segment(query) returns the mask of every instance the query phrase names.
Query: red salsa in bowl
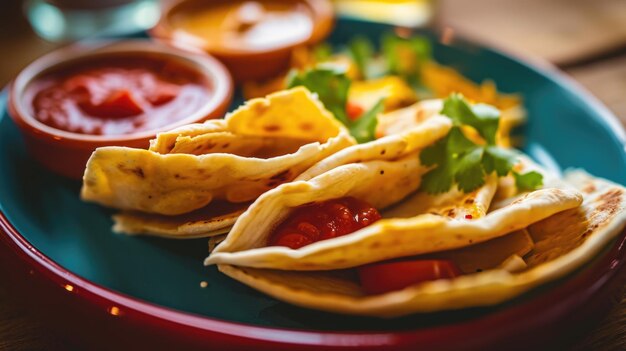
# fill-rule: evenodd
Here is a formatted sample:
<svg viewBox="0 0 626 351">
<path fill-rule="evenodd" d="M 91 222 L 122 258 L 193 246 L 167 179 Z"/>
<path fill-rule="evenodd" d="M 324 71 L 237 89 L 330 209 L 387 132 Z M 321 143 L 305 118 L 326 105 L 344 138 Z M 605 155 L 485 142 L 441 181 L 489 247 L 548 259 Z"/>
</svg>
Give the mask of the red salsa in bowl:
<svg viewBox="0 0 626 351">
<path fill-rule="evenodd" d="M 95 61 L 83 62 L 66 69 L 45 74 L 30 84 L 26 91 L 26 99 L 31 100 L 30 106 L 34 118 L 51 127 L 75 133 L 97 135 L 121 135 L 158 129 L 192 115 L 204 105 L 212 93 L 212 88 L 203 76 L 179 64 L 152 57 L 121 57 L 101 58 Z"/>
<path fill-rule="evenodd" d="M 35 61 L 20 73 L 10 87 L 9 112 L 24 135 L 29 150 L 34 157 L 53 171 L 74 178 L 81 178 L 86 162 L 94 148 L 102 146 L 148 147 L 150 141 L 158 132 L 224 115 L 232 97 L 232 82 L 226 70 L 218 61 L 204 54 L 193 53 L 147 41 L 128 41 L 85 44 L 78 44 L 53 52 Z"/>
</svg>

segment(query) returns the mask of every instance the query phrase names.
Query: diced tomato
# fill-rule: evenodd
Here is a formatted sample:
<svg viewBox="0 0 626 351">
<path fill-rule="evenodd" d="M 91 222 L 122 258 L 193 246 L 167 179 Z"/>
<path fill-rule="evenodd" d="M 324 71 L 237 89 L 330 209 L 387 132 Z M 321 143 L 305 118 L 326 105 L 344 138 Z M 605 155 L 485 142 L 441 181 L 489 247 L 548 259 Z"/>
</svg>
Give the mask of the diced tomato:
<svg viewBox="0 0 626 351">
<path fill-rule="evenodd" d="M 147 100 L 154 106 L 159 106 L 169 102 L 173 100 L 177 96 L 178 96 L 180 91 L 180 87 L 173 84 L 161 83 L 156 86 L 154 90 L 153 95 L 148 95 Z"/>
<path fill-rule="evenodd" d="M 348 116 L 351 120 L 356 120 L 364 113 L 364 109 L 360 106 L 354 103 L 348 102 L 346 106 L 346 112 Z"/>
<path fill-rule="evenodd" d="M 329 239 L 351 233 L 375 222 L 381 218 L 379 212 L 366 202 L 350 197 L 346 197 L 302 206 L 298 208 L 284 221 L 279 225 L 271 236 L 269 242 L 269 246 L 284 246 L 296 249 L 321 240 Z"/>
<path fill-rule="evenodd" d="M 409 286 L 422 282 L 440 279 L 449 279 L 461 275 L 461 272 L 454 262 L 447 260 L 426 260 L 415 259 L 411 260 L 404 260 L 381 262 L 362 266 L 357 269 L 361 285 L 367 294 L 378 294 L 400 290 Z"/>
<path fill-rule="evenodd" d="M 276 239 L 275 245 L 280 246 L 284 246 L 292 248 L 297 248 L 305 246 L 309 244 L 313 243 L 313 240 L 305 234 L 297 233 L 288 233 L 281 236 Z"/>
<path fill-rule="evenodd" d="M 79 105 L 85 112 L 93 116 L 108 118 L 120 118 L 132 116 L 140 114 L 144 111 L 141 105 L 130 91 L 125 89 L 123 90 L 117 90 L 110 93 L 104 101 L 98 104 L 93 104 L 91 100 L 80 102 Z"/>
<path fill-rule="evenodd" d="M 29 85 L 29 96 L 33 97 L 31 101 L 35 118 L 51 127 L 75 133 L 98 135 L 119 135 L 156 129 L 191 116 L 206 104 L 214 89 L 196 69 L 191 69 L 171 59 L 141 54 L 130 53 L 96 58 L 61 66 L 44 74 Z"/>
</svg>

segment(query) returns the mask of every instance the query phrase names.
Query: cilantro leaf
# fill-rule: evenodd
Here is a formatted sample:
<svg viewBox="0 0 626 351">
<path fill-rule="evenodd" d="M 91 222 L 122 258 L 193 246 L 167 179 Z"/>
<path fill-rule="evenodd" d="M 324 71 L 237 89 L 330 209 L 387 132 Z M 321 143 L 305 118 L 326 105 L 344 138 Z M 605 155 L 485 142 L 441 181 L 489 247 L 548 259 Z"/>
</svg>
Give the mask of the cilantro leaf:
<svg viewBox="0 0 626 351">
<path fill-rule="evenodd" d="M 375 140 L 375 132 L 378 121 L 377 116 L 383 111 L 384 107 L 383 99 L 380 99 L 373 107 L 361 115 L 360 118 L 353 122 L 349 123 L 348 127 L 352 136 L 354 136 L 358 143 L 362 143 L 370 141 Z"/>
<path fill-rule="evenodd" d="M 313 48 L 313 55 L 316 62 L 321 62 L 329 60 L 332 56 L 332 46 L 327 43 L 321 43 Z"/>
<path fill-rule="evenodd" d="M 303 86 L 317 94 L 320 100 L 329 111 L 341 122 L 347 126 L 350 122 L 346 113 L 346 107 L 348 96 L 348 92 L 351 81 L 344 72 L 335 69 L 318 67 L 299 73 L 296 71 L 292 71 L 287 78 L 287 87 L 290 88 L 297 86 Z"/>
<path fill-rule="evenodd" d="M 422 177 L 421 189 L 432 194 L 447 192 L 455 183 L 462 192 L 470 192 L 485 184 L 485 176 L 494 173 L 500 176 L 505 176 L 513 172 L 518 190 L 533 190 L 541 186 L 543 181 L 542 174 L 535 172 L 520 174 L 512 170 L 517 161 L 518 155 L 514 150 L 502 148 L 496 145 L 496 135 L 499 122 L 499 111 L 490 106 L 481 104 L 471 106 L 458 94 L 453 94 L 445 100 L 441 114 L 448 116 L 453 122 L 453 126 L 446 136 L 434 144 L 422 150 L 420 154 L 420 162 L 426 166 L 436 166 Z M 487 141 L 486 145 L 478 144 L 466 137 L 463 131 L 463 126 L 471 126 Z"/>
<path fill-rule="evenodd" d="M 437 164 L 438 167 L 426 173 L 422 179 L 422 189 L 431 194 L 443 193 L 449 190 L 453 183 L 457 183 L 460 189 L 466 192 L 472 191 L 484 184 L 484 176 L 485 172 L 481 164 L 483 158 L 484 150 L 482 146 L 475 144 L 464 135 L 460 127 L 454 126 L 450 131 L 447 136 L 437 142 L 433 145 L 424 149 L 420 154 L 420 162 L 424 165 L 429 166 Z"/>
<path fill-rule="evenodd" d="M 543 185 L 543 176 L 539 172 L 533 171 L 529 171 L 529 172 L 522 174 L 515 172 L 513 174 L 518 191 L 528 191 L 535 190 L 539 188 Z"/>
<path fill-rule="evenodd" d="M 415 36 L 408 38 L 401 37 L 391 34 L 383 36 L 381 45 L 383 55 L 386 59 L 389 73 L 398 75 L 403 77 L 412 84 L 418 83 L 418 80 L 422 64 L 430 59 L 431 55 L 431 47 L 430 42 L 426 37 Z"/>
<path fill-rule="evenodd" d="M 476 129 L 481 136 L 486 140 L 489 145 L 495 145 L 496 141 L 496 134 L 498 129 L 500 113 L 496 108 L 485 104 L 478 104 L 471 106 L 466 102 L 462 95 L 458 94 L 451 94 L 444 102 L 442 114 L 451 118 L 456 125 L 468 125 Z"/>
<path fill-rule="evenodd" d="M 453 127 L 450 131 L 448 135 L 448 145 L 447 149 L 449 153 L 453 156 L 457 156 L 472 148 L 476 146 L 472 141 L 467 138 L 459 127 Z"/>
<path fill-rule="evenodd" d="M 428 147 L 424 148 L 420 154 L 420 161 L 423 165 L 427 166 L 431 166 L 442 163 L 442 160 L 445 161 L 447 157 L 448 138 L 450 137 L 450 132 L 447 136 L 441 139 L 434 144 Z"/>
<path fill-rule="evenodd" d="M 370 78 L 369 65 L 374 55 L 374 46 L 370 40 L 363 36 L 358 36 L 349 42 L 348 47 L 350 54 L 360 73 L 361 77 L 366 78 Z"/>
<path fill-rule="evenodd" d="M 513 167 L 517 161 L 517 153 L 511 150 L 503 148 L 491 146 L 487 146 L 485 150 L 485 155 L 484 164 L 486 173 L 492 173 L 494 170 L 499 177 L 506 176 Z"/>
<path fill-rule="evenodd" d="M 421 189 L 425 190 L 431 194 L 438 194 L 447 192 L 451 188 L 453 184 L 454 177 L 453 176 L 453 171 L 450 167 L 445 164 L 443 164 L 432 170 L 423 175 L 421 181 Z"/>
<path fill-rule="evenodd" d="M 486 175 L 482 165 L 482 160 L 484 151 L 483 147 L 476 146 L 458 159 L 455 169 L 455 181 L 457 182 L 459 189 L 465 192 L 470 192 L 482 186 L 485 182 L 484 176 Z"/>
</svg>

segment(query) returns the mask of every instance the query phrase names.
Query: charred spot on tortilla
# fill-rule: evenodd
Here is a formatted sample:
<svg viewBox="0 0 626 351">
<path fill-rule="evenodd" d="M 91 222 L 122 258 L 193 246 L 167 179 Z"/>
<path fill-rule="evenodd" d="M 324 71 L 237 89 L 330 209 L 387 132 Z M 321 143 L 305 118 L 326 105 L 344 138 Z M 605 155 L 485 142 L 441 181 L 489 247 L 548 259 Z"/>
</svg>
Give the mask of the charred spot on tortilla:
<svg viewBox="0 0 626 351">
<path fill-rule="evenodd" d="M 623 195 L 623 190 L 619 189 L 612 189 L 599 196 L 599 200 L 602 202 L 597 208 L 597 212 L 605 212 L 610 216 L 614 214 L 618 209 L 619 211 L 619 206 L 622 201 Z"/>
<path fill-rule="evenodd" d="M 253 112 L 254 113 L 258 115 L 262 115 L 266 113 L 270 108 L 270 104 L 268 102 L 264 101 L 254 100 L 256 102 L 250 105 Z"/>
<path fill-rule="evenodd" d="M 594 184 L 593 183 L 589 183 L 589 184 L 585 186 L 582 190 L 585 193 L 593 193 L 596 189 Z"/>
<path fill-rule="evenodd" d="M 269 132 L 273 132 L 280 131 L 281 129 L 281 127 L 277 125 L 266 125 L 263 127 L 265 131 Z"/>
<path fill-rule="evenodd" d="M 300 129 L 304 131 L 310 131 L 314 128 L 313 124 L 309 123 L 304 123 L 300 124 Z"/>
<path fill-rule="evenodd" d="M 129 174 L 133 174 L 140 178 L 145 178 L 144 170 L 140 167 L 131 168 L 127 167 L 123 164 L 118 164 L 118 169 L 123 172 Z"/>
</svg>

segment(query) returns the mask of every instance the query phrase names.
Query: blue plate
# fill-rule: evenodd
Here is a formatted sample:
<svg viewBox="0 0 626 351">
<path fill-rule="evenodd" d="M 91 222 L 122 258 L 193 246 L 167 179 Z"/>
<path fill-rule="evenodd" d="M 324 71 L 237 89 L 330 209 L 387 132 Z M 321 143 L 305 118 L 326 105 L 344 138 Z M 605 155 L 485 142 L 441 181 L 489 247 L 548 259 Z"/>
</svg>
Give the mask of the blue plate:
<svg viewBox="0 0 626 351">
<path fill-rule="evenodd" d="M 408 317 L 382 323 L 375 319 L 341 316 L 298 308 L 277 301 L 222 275 L 213 267 L 203 267 L 202 262 L 207 254 L 207 239 L 179 241 L 147 237 L 131 237 L 112 233 L 111 210 L 95 205 L 81 202 L 79 198 L 80 183 L 59 177 L 39 167 L 28 155 L 18 130 L 6 113 L 6 94 L 1 94 L 0 102 L 0 209 L 14 228 L 40 252 L 72 273 L 98 285 L 157 305 L 216 319 L 266 327 L 301 328 L 312 330 L 407 330 L 422 325 L 440 324 L 473 318 L 509 306 L 508 304 L 488 308 Z M 620 125 L 607 110 L 568 79 L 552 69 L 535 67 L 496 51 L 463 41 L 444 44 L 433 38 L 434 54 L 438 62 L 453 67 L 476 82 L 489 78 L 495 81 L 500 90 L 522 94 L 529 121 L 522 132 L 526 142 L 524 150 L 543 164 L 554 169 L 581 167 L 596 175 L 626 184 L 626 138 Z M 388 26 L 342 19 L 330 39 L 333 44 L 343 44 L 356 33 L 366 35 L 376 42 L 382 33 L 389 30 Z M 202 281 L 209 282 L 206 288 L 199 287 Z"/>
</svg>

